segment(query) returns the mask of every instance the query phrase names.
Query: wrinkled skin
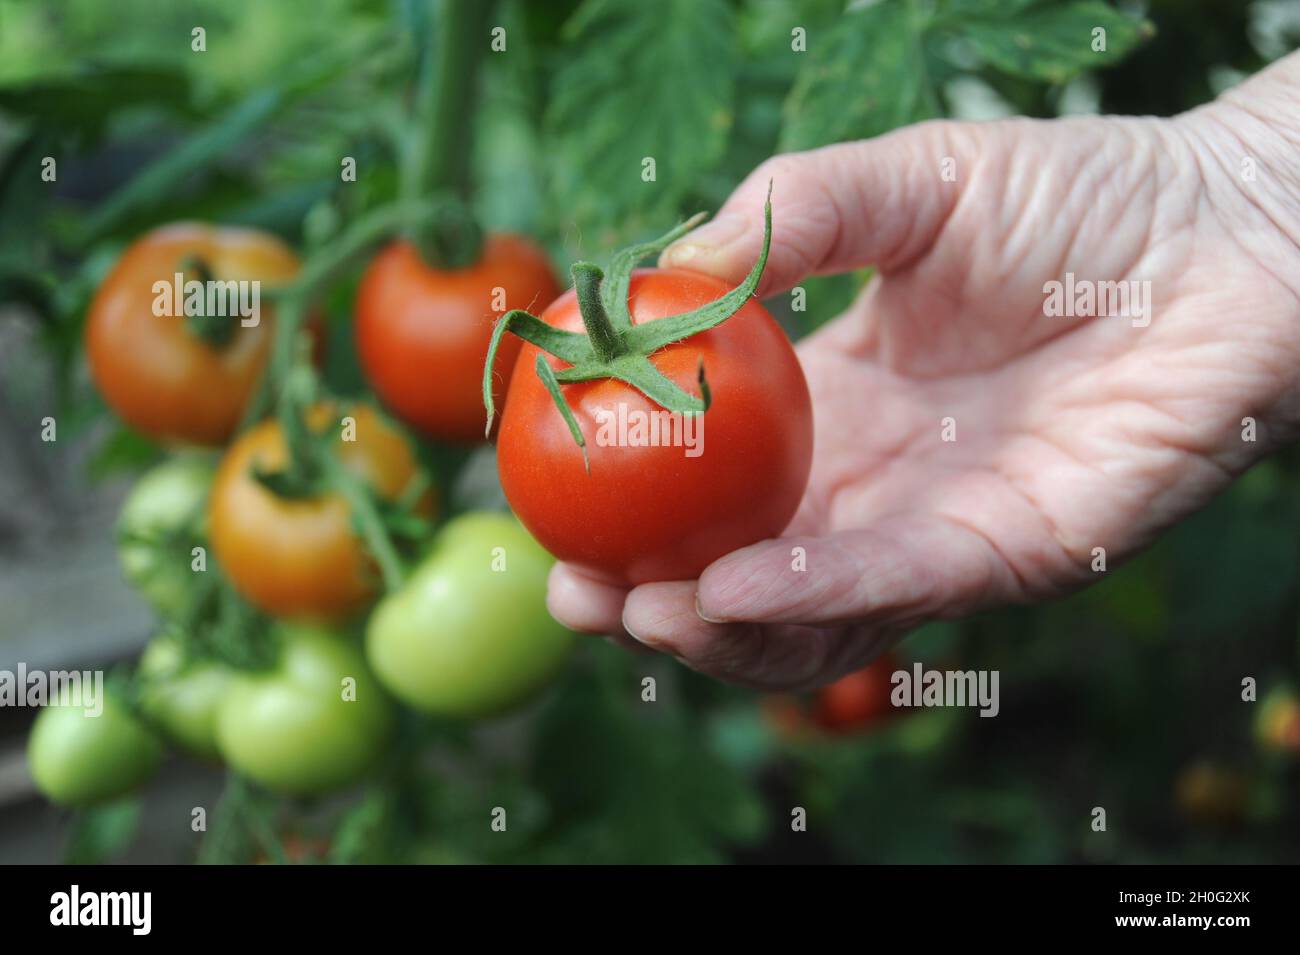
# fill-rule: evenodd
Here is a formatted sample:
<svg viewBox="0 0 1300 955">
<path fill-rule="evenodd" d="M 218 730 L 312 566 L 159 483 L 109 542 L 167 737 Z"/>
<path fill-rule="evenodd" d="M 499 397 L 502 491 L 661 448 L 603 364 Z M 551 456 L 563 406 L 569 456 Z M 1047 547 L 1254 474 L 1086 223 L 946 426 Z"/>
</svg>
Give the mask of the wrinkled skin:
<svg viewBox="0 0 1300 955">
<path fill-rule="evenodd" d="M 1051 598 L 1093 582 L 1093 548 L 1105 547 L 1108 570 L 1207 501 L 1261 457 L 1296 436 L 1300 412 L 1300 56 L 1294 55 L 1211 105 L 1172 120 L 1106 118 L 925 124 L 883 137 L 770 160 L 753 173 L 711 223 L 664 252 L 661 265 L 698 269 L 738 283 L 759 252 L 766 185 L 775 181 L 773 250 L 760 295 L 780 294 L 808 275 L 875 265 L 879 271 L 850 310 L 798 346 L 814 403 L 815 447 L 811 484 L 786 539 L 758 543 L 717 560 L 696 581 L 645 585 L 628 591 L 595 583 L 563 564 L 552 572 L 549 600 L 553 613 L 575 629 L 623 635 L 725 680 L 762 687 L 814 687 L 861 666 L 914 625 L 994 606 Z M 1095 280 L 1149 280 L 1154 307 L 1148 328 L 1123 317 L 1067 318 L 1044 315 L 1044 284 L 1067 274 Z M 790 552 L 795 544 L 808 548 L 809 573 L 790 572 Z M 1243 441 L 1243 417 L 1258 421 L 1258 441 Z M 955 159 L 956 182 L 940 180 L 943 157 Z M 940 440 L 945 417 L 955 418 L 956 441 Z M 1244 155 L 1256 162 L 1256 181 L 1242 181 Z"/>
</svg>

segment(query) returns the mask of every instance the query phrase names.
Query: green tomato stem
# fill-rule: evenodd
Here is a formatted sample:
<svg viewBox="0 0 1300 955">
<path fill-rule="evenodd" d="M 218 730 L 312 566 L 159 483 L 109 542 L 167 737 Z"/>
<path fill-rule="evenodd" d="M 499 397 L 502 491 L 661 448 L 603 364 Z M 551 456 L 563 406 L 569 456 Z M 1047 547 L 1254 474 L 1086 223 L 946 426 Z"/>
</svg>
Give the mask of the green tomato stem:
<svg viewBox="0 0 1300 955">
<path fill-rule="evenodd" d="M 563 384 L 606 379 L 621 380 L 670 412 L 697 415 L 708 411 L 712 398 L 702 361 L 697 376 L 700 395 L 689 394 L 668 378 L 649 359 L 656 351 L 722 324 L 743 307 L 757 289 L 770 252 L 771 232 L 771 184 L 764 209 L 764 240 L 761 252 L 745 281 L 720 298 L 689 312 L 632 325 L 628 303 L 631 274 L 638 260 L 662 250 L 700 221 L 697 215 L 653 242 L 630 247 L 612 256 L 608 275 L 592 264 L 580 262 L 573 266 L 575 294 L 587 334 L 576 334 L 551 327 L 524 310 L 511 310 L 496 324 L 488 351 L 483 382 L 488 434 L 495 414 L 492 392 L 493 367 L 500 340 L 508 331 L 571 365 L 557 373 L 539 353 L 534 370 L 550 394 L 582 454 L 589 474 L 590 465 L 581 428 L 563 396 Z"/>
<path fill-rule="evenodd" d="M 282 389 L 294 361 L 309 303 L 339 270 L 360 254 L 404 228 L 429 220 L 438 212 L 438 204 L 427 199 L 411 203 L 395 202 L 372 211 L 351 225 L 325 248 L 307 261 L 298 276 L 289 284 L 266 290 L 265 294 L 276 303 L 274 338 L 269 369 L 261 376 L 254 394 L 245 410 L 239 430 L 243 431 L 266 415 L 273 388 Z"/>
<path fill-rule="evenodd" d="M 403 565 L 367 485 L 332 453 L 324 456 L 326 480 L 346 500 L 354 522 L 366 545 L 379 567 L 385 590 L 391 593 L 401 586 L 405 577 Z"/>
<path fill-rule="evenodd" d="M 573 264 L 571 271 L 581 316 L 593 349 L 599 361 L 609 362 L 624 352 L 620 334 L 615 328 L 606 312 L 601 295 L 601 283 L 604 276 L 602 271 L 594 265 L 584 262 Z"/>
<path fill-rule="evenodd" d="M 437 268 L 459 268 L 478 259 L 483 235 L 470 210 L 471 181 L 470 173 L 474 120 L 481 64 L 488 42 L 487 29 L 495 4 L 492 0 L 442 0 L 433 43 L 423 64 L 417 99 L 417 124 L 421 136 L 410 156 L 411 169 L 405 181 L 409 197 L 438 197 L 442 203 L 441 213 L 433 220 L 413 230 L 412 237 L 426 262 Z"/>
<path fill-rule="evenodd" d="M 192 314 L 184 312 L 185 329 L 193 336 L 214 349 L 221 349 L 230 343 L 233 338 L 236 327 L 233 317 L 220 315 L 208 315 L 204 310 Z M 176 268 L 184 276 L 186 281 L 192 278 L 205 285 L 214 278 L 208 262 L 197 254 L 189 254 L 182 257 Z"/>
</svg>

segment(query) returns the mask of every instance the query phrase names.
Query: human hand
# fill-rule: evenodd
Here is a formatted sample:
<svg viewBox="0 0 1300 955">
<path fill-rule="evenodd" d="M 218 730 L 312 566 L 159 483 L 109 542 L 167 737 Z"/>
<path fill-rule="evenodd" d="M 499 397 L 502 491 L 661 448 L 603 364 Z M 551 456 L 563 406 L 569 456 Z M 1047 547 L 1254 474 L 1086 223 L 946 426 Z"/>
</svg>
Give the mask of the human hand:
<svg viewBox="0 0 1300 955">
<path fill-rule="evenodd" d="M 767 183 L 774 180 L 772 250 L 759 295 L 783 293 L 806 276 L 874 265 L 878 272 L 850 310 L 798 345 L 815 406 L 815 451 L 809 488 L 787 535 L 725 555 L 694 581 L 645 584 L 625 592 L 558 564 L 550 579 L 550 610 L 577 630 L 623 635 L 720 679 L 769 689 L 822 684 L 863 665 L 914 625 L 998 605 L 1047 599 L 1097 580 L 1096 548 L 1103 548 L 1107 571 L 1210 498 L 1261 456 L 1300 433 L 1300 267 L 1300 53 L 1210 105 L 1172 120 L 1110 118 L 922 124 L 877 139 L 773 158 L 753 172 L 710 223 L 666 250 L 660 264 L 704 271 L 738 284 L 758 254 Z M 1048 315 L 1044 286 L 1071 273 L 1078 282 L 1131 281 L 1150 291 L 1143 316 Z M 791 569 L 794 547 L 806 551 L 806 571 Z M 1248 440 L 1244 417 L 1257 421 L 1256 440 Z"/>
</svg>

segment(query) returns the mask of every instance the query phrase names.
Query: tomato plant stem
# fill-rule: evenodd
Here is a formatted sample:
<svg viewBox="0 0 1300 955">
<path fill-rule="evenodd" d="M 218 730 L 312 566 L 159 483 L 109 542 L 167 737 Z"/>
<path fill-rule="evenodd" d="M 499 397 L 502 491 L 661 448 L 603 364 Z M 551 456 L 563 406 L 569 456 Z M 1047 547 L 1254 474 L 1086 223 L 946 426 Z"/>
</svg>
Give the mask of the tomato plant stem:
<svg viewBox="0 0 1300 955">
<path fill-rule="evenodd" d="M 369 490 L 361 478 L 348 469 L 334 454 L 323 455 L 326 478 L 333 488 L 339 492 L 347 502 L 354 522 L 368 549 L 378 564 L 386 592 L 391 592 L 400 587 L 404 578 L 403 566 Z"/>
<path fill-rule="evenodd" d="M 310 301 L 335 274 L 352 259 L 404 227 L 416 226 L 432 217 L 437 210 L 437 203 L 424 200 L 412 202 L 395 202 L 372 211 L 355 222 L 325 248 L 308 260 L 292 283 L 266 292 L 276 303 L 275 329 L 270 366 L 259 382 L 257 390 L 247 406 L 240 428 L 241 432 L 263 417 L 269 405 L 272 388 L 281 389 L 293 363 L 298 335 Z"/>
<path fill-rule="evenodd" d="M 469 209 L 471 193 L 470 164 L 473 141 L 473 123 L 481 61 L 488 43 L 487 28 L 495 5 L 494 0 L 441 0 L 434 41 L 424 62 L 417 102 L 417 121 L 420 137 L 411 156 L 413 167 L 406 181 L 413 196 L 441 197 L 445 202 L 440 214 L 431 222 L 414 230 L 413 237 L 425 261 L 436 267 L 456 268 L 477 260 L 483 236 Z"/>
<path fill-rule="evenodd" d="M 770 251 L 771 231 L 771 183 L 764 209 L 764 241 L 759 255 L 746 279 L 723 296 L 690 311 L 633 325 L 627 300 L 633 269 L 639 260 L 664 249 L 698 219 L 689 220 L 652 242 L 632 246 L 613 255 L 607 274 L 588 262 L 575 263 L 572 270 L 579 311 L 587 334 L 578 334 L 555 328 L 522 309 L 509 310 L 493 329 L 484 369 L 483 389 L 488 433 L 495 413 L 492 386 L 493 366 L 501 338 L 508 332 L 569 363 L 570 367 L 555 372 L 539 352 L 534 369 L 555 403 L 587 463 L 585 440 L 563 393 L 561 385 L 612 378 L 630 385 L 666 410 L 686 415 L 704 414 L 711 405 L 711 395 L 702 362 L 697 375 L 700 395 L 690 394 L 665 376 L 649 358 L 656 351 L 718 326 L 740 310 L 757 290 Z"/>
<path fill-rule="evenodd" d="M 194 313 L 183 307 L 185 326 L 191 335 L 215 349 L 219 349 L 229 344 L 233 337 L 236 326 L 223 315 L 210 315 L 201 307 Z M 206 286 L 214 278 L 209 263 L 196 253 L 182 256 L 176 267 L 176 271 L 184 276 L 186 283 L 192 278 Z"/>
<path fill-rule="evenodd" d="M 579 304 L 580 313 L 594 352 L 601 361 L 608 362 L 623 352 L 621 337 L 611 322 L 602 302 L 601 291 L 602 271 L 591 263 L 580 262 L 573 265 L 572 270 L 575 291 Z"/>
</svg>

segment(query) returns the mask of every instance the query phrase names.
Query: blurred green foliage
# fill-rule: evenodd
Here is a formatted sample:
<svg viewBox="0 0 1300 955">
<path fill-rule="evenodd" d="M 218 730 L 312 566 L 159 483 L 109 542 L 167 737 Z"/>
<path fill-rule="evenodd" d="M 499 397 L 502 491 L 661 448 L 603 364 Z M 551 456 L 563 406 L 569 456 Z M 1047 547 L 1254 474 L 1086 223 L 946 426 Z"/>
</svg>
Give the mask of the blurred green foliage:
<svg viewBox="0 0 1300 955">
<path fill-rule="evenodd" d="M 340 814 L 312 810 L 308 824 L 330 829 L 333 861 L 720 861 L 728 858 L 930 862 L 1295 861 L 1300 828 L 1296 765 L 1256 750 L 1240 681 L 1253 676 L 1266 689 L 1295 682 L 1300 461 L 1290 452 L 1262 465 L 1142 557 L 1070 600 L 928 627 L 904 644 L 904 655 L 937 666 L 1001 671 L 1001 716 L 942 710 L 912 713 L 856 737 L 786 736 L 761 713 L 755 695 L 604 646 L 589 648 L 547 700 L 504 726 L 477 730 L 410 724 L 403 756 Z M 972 87 L 997 111 L 1043 117 L 1083 108 L 1166 115 L 1194 106 L 1298 44 L 1300 17 L 1295 0 L 1156 0 L 1109 5 L 1098 0 L 888 0 L 846 8 L 840 0 L 570 0 L 502 5 L 508 52 L 488 57 L 473 146 L 478 211 L 489 225 L 532 231 L 563 263 L 660 230 L 675 216 L 716 205 L 767 155 L 878 133 L 931 116 L 973 115 Z M 430 20 L 419 0 L 113 0 L 0 0 L 0 301 L 21 302 L 37 319 L 63 394 L 61 425 L 75 431 L 105 414 L 81 375 L 80 325 L 93 288 L 127 240 L 160 221 L 193 217 L 268 227 L 309 250 L 328 243 L 342 224 L 398 194 L 397 156 L 410 144 L 400 108 L 409 100 Z M 248 856 L 283 810 L 236 783 L 204 852 L 211 861 Z M 1241 780 L 1248 797 L 1230 813 L 1208 813 L 1175 797 L 1185 768 L 1205 759 Z M 349 339 L 353 276 L 344 276 L 324 304 L 336 342 L 326 372 L 337 389 L 354 392 L 360 383 Z M 111 856 L 135 827 L 134 811 L 118 806 L 83 821 L 72 842 L 77 859 Z M 867 274 L 809 281 L 805 333 L 843 308 Z M 95 462 L 101 471 L 138 465 L 157 451 L 122 430 L 109 436 Z M 509 834 L 490 833 L 483 806 L 509 806 Z M 1074 38 L 1105 25 L 1108 51 L 1096 56 Z M 59 159 L 58 183 L 33 185 L 45 155 Z M 358 182 L 340 183 L 339 158 L 357 158 Z M 640 702 L 642 678 L 658 677 L 659 703 Z M 789 832 L 794 806 L 808 809 L 808 833 Z M 1092 832 L 1089 813 L 1106 807 L 1108 832 Z M 207 52 L 191 50 L 192 27 L 207 29 Z M 794 29 L 805 30 L 808 53 L 792 48 Z"/>
</svg>

